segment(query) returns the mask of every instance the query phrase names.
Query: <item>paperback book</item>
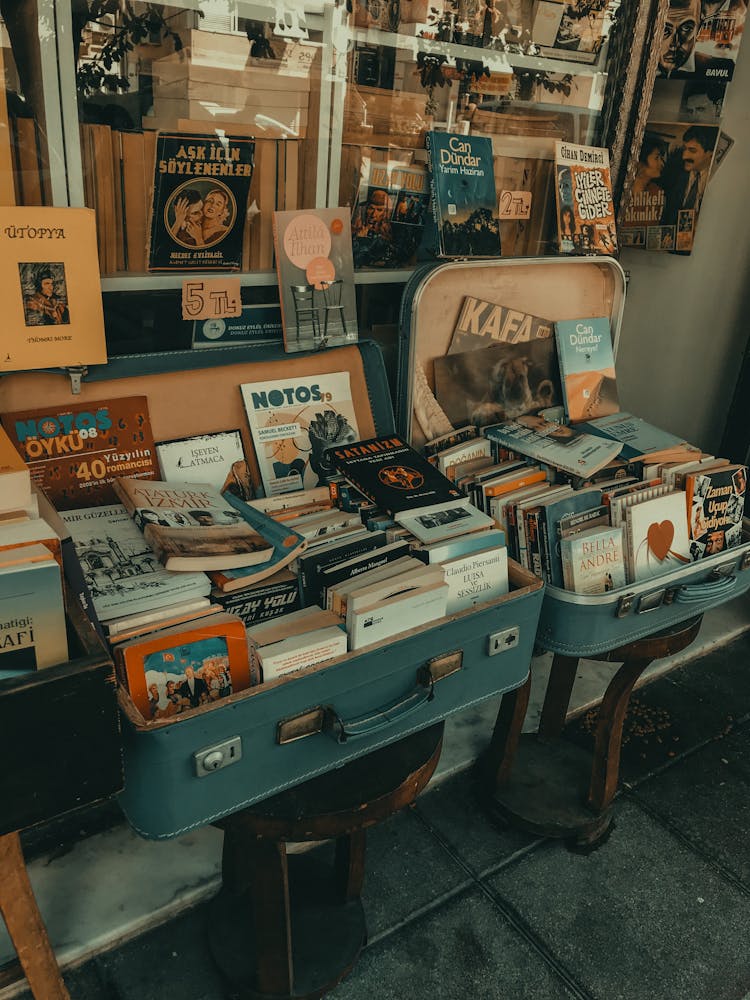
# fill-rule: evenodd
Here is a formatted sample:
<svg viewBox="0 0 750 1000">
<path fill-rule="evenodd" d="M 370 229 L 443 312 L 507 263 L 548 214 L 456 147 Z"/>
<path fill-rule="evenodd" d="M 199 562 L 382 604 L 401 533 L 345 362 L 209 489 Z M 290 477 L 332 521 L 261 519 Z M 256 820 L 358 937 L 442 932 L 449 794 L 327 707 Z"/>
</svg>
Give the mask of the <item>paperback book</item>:
<svg viewBox="0 0 750 1000">
<path fill-rule="evenodd" d="M 436 542 L 455 536 L 488 529 L 494 525 L 493 518 L 479 510 L 466 500 L 462 500 L 419 508 L 409 512 L 403 512 L 396 515 L 396 522 L 406 528 L 421 542 L 426 543 Z"/>
<path fill-rule="evenodd" d="M 493 345 L 498 341 L 510 344 L 523 343 L 553 337 L 553 323 L 548 320 L 494 303 L 465 295 L 448 351 L 448 355 L 461 353 Z"/>
<path fill-rule="evenodd" d="M 611 182 L 608 149 L 578 145 L 557 140 L 555 144 L 556 195 L 558 222 L 558 245 L 561 253 L 615 255 L 618 250 Z"/>
<path fill-rule="evenodd" d="M 255 529 L 213 488 L 201 483 L 171 483 L 156 481 L 146 483 L 136 479 L 118 478 L 114 484 L 116 493 L 162 565 L 173 571 L 214 570 L 246 566 L 267 562 L 273 554 L 274 545 Z"/>
<path fill-rule="evenodd" d="M 240 387 L 266 496 L 273 496 L 324 485 L 334 470 L 326 451 L 332 447 L 348 445 L 358 440 L 359 434 L 349 372 L 331 372 L 304 378 L 294 378 L 242 384 Z"/>
<path fill-rule="evenodd" d="M 438 236 L 437 255 L 441 257 L 454 257 L 499 256 L 501 251 L 498 203 L 495 185 L 492 140 L 485 137 L 460 135 L 433 131 L 426 134 L 426 144 L 430 160 L 432 213 Z"/>
<path fill-rule="evenodd" d="M 324 346 L 332 346 L 355 342 L 358 338 L 357 317 L 353 267 L 351 223 L 348 208 L 325 209 L 273 212 L 273 235 L 277 275 L 280 291 L 284 346 L 286 352 L 298 352 Z"/>
<path fill-rule="evenodd" d="M 187 477 L 199 478 L 220 492 L 229 490 L 245 501 L 253 498 L 253 489 L 240 431 L 232 430 L 156 443 L 161 479 L 167 482 L 184 482 Z"/>
<path fill-rule="evenodd" d="M 597 418 L 580 425 L 577 429 L 586 433 L 621 443 L 619 457 L 625 460 L 635 459 L 642 456 L 675 448 L 683 448 L 692 449 L 699 454 L 699 449 L 687 444 L 684 439 L 650 424 L 641 418 L 625 412 L 621 412 Z"/>
<path fill-rule="evenodd" d="M 602 594 L 624 586 L 626 581 L 623 551 L 623 528 L 606 526 L 586 530 L 570 538 L 561 540 L 560 545 L 565 589 L 581 594 Z"/>
<path fill-rule="evenodd" d="M 538 416 L 521 416 L 517 420 L 485 427 L 483 432 L 487 437 L 505 447 L 555 467 L 567 473 L 582 477 L 589 476 L 602 468 L 621 452 L 622 446 L 620 442 L 603 439 L 568 426 L 549 422 Z"/>
<path fill-rule="evenodd" d="M 361 171 L 361 181 L 351 221 L 354 266 L 358 268 L 369 267 L 399 268 L 408 265 L 414 256 L 420 241 L 429 202 L 429 188 L 427 170 L 421 165 L 410 166 L 394 161 L 374 161 L 364 156 Z"/>
<path fill-rule="evenodd" d="M 506 547 L 496 547 L 453 558 L 442 563 L 446 581 L 449 588 L 446 610 L 446 614 L 456 613 L 497 598 L 508 593 L 508 553 Z"/>
<path fill-rule="evenodd" d="M 212 600 L 226 611 L 242 619 L 246 626 L 254 625 L 298 610 L 300 606 L 300 589 L 297 576 L 288 569 L 281 569 L 262 581 L 254 583 L 239 591 L 226 593 L 216 587 L 212 592 Z"/>
<path fill-rule="evenodd" d="M 36 670 L 66 662 L 68 658 L 67 636 L 60 567 L 50 551 L 43 545 L 37 544 L 0 552 L 0 678 Z"/>
<path fill-rule="evenodd" d="M 5 413 L 2 417 L 3 426 L 29 468 L 33 482 L 48 498 L 58 511 L 109 504 L 117 501 L 113 485 L 115 477 L 124 475 L 150 480 L 158 477 L 158 467 L 146 396 L 130 396 L 111 400 L 68 404 L 64 406 Z"/>
<path fill-rule="evenodd" d="M 148 271 L 239 271 L 242 265 L 242 249 L 248 199 L 254 164 L 255 141 L 251 138 L 213 134 L 186 134 L 159 132 L 156 139 L 155 171 L 151 207 Z"/>
<path fill-rule="evenodd" d="M 693 559 L 707 557 L 739 544 L 742 540 L 742 522 L 745 506 L 747 479 L 747 468 L 743 465 L 730 465 L 702 473 L 690 473 L 685 478 L 685 485 L 689 523 L 690 554 Z"/>
<path fill-rule="evenodd" d="M 618 413 L 619 409 L 614 360 L 609 319 L 604 317 L 590 319 L 559 321 L 555 324 L 555 330 L 565 410 L 570 424 Z"/>
<path fill-rule="evenodd" d="M 676 491 L 669 494 L 632 505 L 626 509 L 624 524 L 624 548 L 628 582 L 639 582 L 682 567 L 691 561 L 689 543 L 685 491 Z"/>
</svg>

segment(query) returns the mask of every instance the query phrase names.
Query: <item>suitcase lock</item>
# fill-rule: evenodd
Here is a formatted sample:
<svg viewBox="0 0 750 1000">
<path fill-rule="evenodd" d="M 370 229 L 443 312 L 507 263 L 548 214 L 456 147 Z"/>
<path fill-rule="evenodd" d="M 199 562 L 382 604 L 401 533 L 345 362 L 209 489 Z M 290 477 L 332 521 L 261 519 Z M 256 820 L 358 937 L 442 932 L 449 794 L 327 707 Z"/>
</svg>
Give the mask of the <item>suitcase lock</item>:
<svg viewBox="0 0 750 1000">
<path fill-rule="evenodd" d="M 617 604 L 615 613 L 617 618 L 624 618 L 632 611 L 634 604 L 635 596 L 632 592 L 621 596 Z"/>
</svg>

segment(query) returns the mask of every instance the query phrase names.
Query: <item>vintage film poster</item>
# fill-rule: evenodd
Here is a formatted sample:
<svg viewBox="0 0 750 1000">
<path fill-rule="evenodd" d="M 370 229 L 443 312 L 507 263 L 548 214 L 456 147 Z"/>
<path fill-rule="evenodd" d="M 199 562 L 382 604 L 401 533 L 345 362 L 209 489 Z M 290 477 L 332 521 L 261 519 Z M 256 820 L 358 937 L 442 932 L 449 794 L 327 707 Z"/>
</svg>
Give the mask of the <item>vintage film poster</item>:
<svg viewBox="0 0 750 1000">
<path fill-rule="evenodd" d="M 712 169 L 719 133 L 719 125 L 649 122 L 645 132 L 636 173 L 630 192 L 629 201 L 622 210 L 620 222 L 620 238 L 623 246 L 638 247 L 650 250 L 690 253 L 693 248 L 701 205 Z"/>
<path fill-rule="evenodd" d="M 155 171 L 150 227 L 148 271 L 235 271 L 241 268 L 243 235 L 247 211 L 247 202 L 254 164 L 254 140 L 244 137 L 159 133 L 157 137 Z"/>
<path fill-rule="evenodd" d="M 561 253 L 611 255 L 617 253 L 617 240 L 609 164 L 609 154 L 606 148 L 583 146 L 557 141 L 555 147 L 556 192 L 558 216 L 558 244 Z"/>
<path fill-rule="evenodd" d="M 743 0 L 670 0 L 663 37 L 660 43 L 657 74 L 664 78 L 679 78 L 700 79 L 725 84 L 731 81 L 744 31 L 747 7 Z"/>
<path fill-rule="evenodd" d="M 107 363 L 96 234 L 95 213 L 90 209 L 38 207 L 0 207 L 0 275 L 4 291 L 3 306 L 3 340 L 0 352 L 0 372 Z"/>
<path fill-rule="evenodd" d="M 349 373 L 335 372 L 302 379 L 289 379 L 244 384 L 240 386 L 266 497 L 324 485 L 334 470 L 324 455 L 325 449 L 354 442 L 360 438 L 352 397 Z"/>
<path fill-rule="evenodd" d="M 421 165 L 410 166 L 393 161 L 376 162 L 364 157 L 361 172 L 361 182 L 352 216 L 353 259 L 355 267 L 383 267 L 396 268 L 404 266 L 412 260 L 419 244 L 429 202 L 428 171 Z"/>
</svg>

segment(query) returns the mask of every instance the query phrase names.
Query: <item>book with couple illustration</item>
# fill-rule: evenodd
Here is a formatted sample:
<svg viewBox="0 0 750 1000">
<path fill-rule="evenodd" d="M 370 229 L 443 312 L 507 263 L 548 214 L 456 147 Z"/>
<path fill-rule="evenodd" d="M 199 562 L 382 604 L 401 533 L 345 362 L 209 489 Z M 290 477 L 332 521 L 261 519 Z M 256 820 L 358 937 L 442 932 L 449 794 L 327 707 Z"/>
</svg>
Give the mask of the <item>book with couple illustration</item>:
<svg viewBox="0 0 750 1000">
<path fill-rule="evenodd" d="M 150 271 L 216 271 L 239 270 L 242 262 L 242 247 L 248 196 L 253 173 L 255 142 L 245 137 L 160 133 L 157 138 L 155 172 L 151 213 L 148 267 Z"/>
</svg>

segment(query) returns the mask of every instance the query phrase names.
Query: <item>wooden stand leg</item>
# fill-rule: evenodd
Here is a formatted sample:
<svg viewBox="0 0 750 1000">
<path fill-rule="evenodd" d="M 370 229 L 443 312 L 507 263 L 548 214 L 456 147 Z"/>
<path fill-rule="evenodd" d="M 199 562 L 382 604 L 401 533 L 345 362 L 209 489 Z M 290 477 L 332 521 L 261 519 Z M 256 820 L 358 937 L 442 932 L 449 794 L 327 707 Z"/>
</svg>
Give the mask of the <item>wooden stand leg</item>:
<svg viewBox="0 0 750 1000">
<path fill-rule="evenodd" d="M 553 660 L 540 718 L 539 735 L 545 738 L 558 738 L 563 732 L 579 662 L 579 657 L 568 657 L 556 653 Z"/>
<path fill-rule="evenodd" d="M 531 685 L 531 675 L 523 685 L 503 696 L 492 737 L 485 760 L 486 777 L 490 790 L 502 787 L 508 783 L 515 758 L 528 705 Z"/>
<path fill-rule="evenodd" d="M 18 832 L 0 836 L 0 910 L 35 1000 L 71 1000 L 65 986 L 29 881 Z"/>
<path fill-rule="evenodd" d="M 618 781 L 623 724 L 633 686 L 653 659 L 631 659 L 622 665 L 608 686 L 600 706 L 596 733 L 592 774 L 587 800 L 588 805 L 596 812 L 602 812 L 610 805 L 616 791 Z"/>
<path fill-rule="evenodd" d="M 336 852 L 335 861 L 337 882 L 340 888 L 342 902 L 346 903 L 359 898 L 363 887 L 365 868 L 366 831 L 362 829 L 338 838 L 336 842 Z"/>
<path fill-rule="evenodd" d="M 254 915 L 255 941 L 257 960 L 257 983 L 259 992 L 273 995 L 288 996 L 293 994 L 293 966 L 287 857 L 285 843 L 259 839 L 248 843 L 248 866 L 253 889 L 251 896 Z"/>
</svg>

